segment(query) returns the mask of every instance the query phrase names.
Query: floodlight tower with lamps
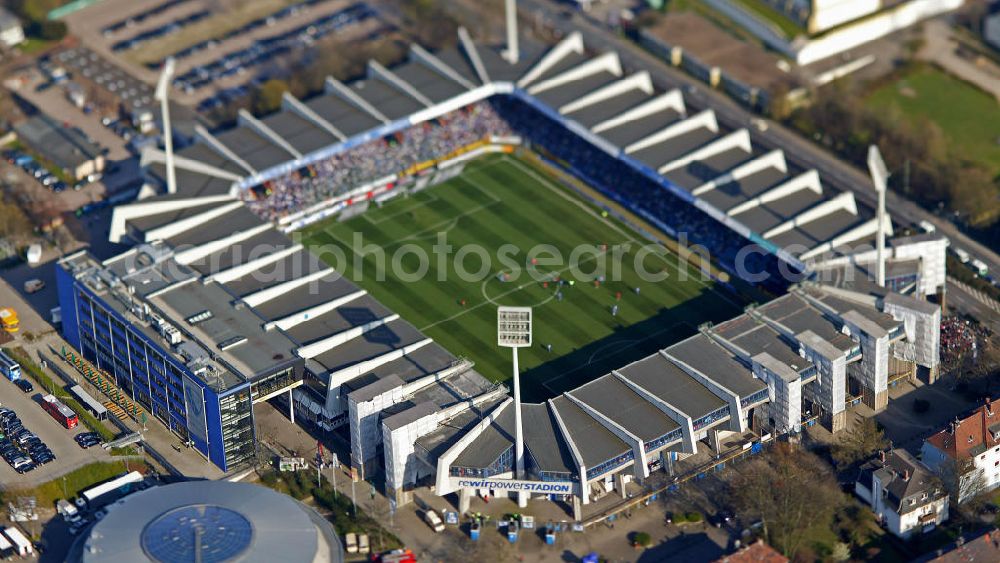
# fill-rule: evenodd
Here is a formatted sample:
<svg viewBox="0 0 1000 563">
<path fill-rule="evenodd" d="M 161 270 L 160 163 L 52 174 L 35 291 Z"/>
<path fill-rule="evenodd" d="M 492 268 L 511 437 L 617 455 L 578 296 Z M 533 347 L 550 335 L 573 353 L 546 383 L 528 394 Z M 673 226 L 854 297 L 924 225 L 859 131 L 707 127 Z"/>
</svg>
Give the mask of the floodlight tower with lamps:
<svg viewBox="0 0 1000 563">
<path fill-rule="evenodd" d="M 885 217 L 886 213 L 885 206 L 885 197 L 889 173 L 877 145 L 871 145 L 868 150 L 867 163 L 874 186 L 878 196 L 876 219 L 877 224 L 876 237 L 877 252 L 876 259 L 876 281 L 879 287 L 885 287 Z"/>
<path fill-rule="evenodd" d="M 161 103 L 161 118 L 163 126 L 163 131 L 165 154 L 165 163 L 167 179 L 167 191 L 171 194 L 176 193 L 176 180 L 173 157 L 173 147 L 169 108 L 168 95 L 170 84 L 175 68 L 175 61 L 173 57 L 167 57 L 153 97 Z"/>
<path fill-rule="evenodd" d="M 524 450 L 518 360 L 518 348 L 531 347 L 532 333 L 532 311 L 530 307 L 517 307 L 499 306 L 498 311 L 498 346 L 512 348 L 513 360 L 513 374 L 515 429 L 515 479 L 525 479 L 524 458 Z M 518 506 L 523 507 L 527 506 L 528 492 L 518 491 Z"/>
</svg>

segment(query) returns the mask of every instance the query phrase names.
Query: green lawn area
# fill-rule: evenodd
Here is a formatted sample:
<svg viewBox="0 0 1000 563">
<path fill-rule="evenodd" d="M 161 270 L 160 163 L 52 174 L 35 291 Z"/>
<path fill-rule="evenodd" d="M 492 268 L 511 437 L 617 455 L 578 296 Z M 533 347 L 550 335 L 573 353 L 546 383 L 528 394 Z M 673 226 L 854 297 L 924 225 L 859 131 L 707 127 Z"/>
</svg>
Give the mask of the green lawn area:
<svg viewBox="0 0 1000 563">
<path fill-rule="evenodd" d="M 737 0 L 737 3 L 741 5 L 750 12 L 758 16 L 766 22 L 773 24 L 787 39 L 792 39 L 799 35 L 806 35 L 806 29 L 762 0 Z"/>
<path fill-rule="evenodd" d="M 938 124 L 953 144 L 959 149 L 959 153 L 990 168 L 995 174 L 1000 172 L 1000 104 L 988 94 L 932 66 L 921 66 L 899 80 L 881 87 L 869 96 L 868 103 L 877 108 L 896 106 L 907 116 L 914 119 L 925 118 Z"/>
<path fill-rule="evenodd" d="M 64 498 L 73 498 L 81 491 L 93 485 L 110 479 L 126 472 L 125 462 L 120 461 L 111 462 L 95 462 L 78 468 L 63 476 L 29 489 L 19 489 L 15 486 L 10 489 L 0 491 L 0 501 L 10 501 L 19 496 L 29 495 L 34 496 L 39 507 L 52 507 L 57 499 Z M 132 469 L 144 470 L 140 463 L 132 463 Z"/>
<path fill-rule="evenodd" d="M 335 244 L 348 256 L 343 272 L 391 309 L 453 353 L 474 360 L 478 371 L 495 382 L 508 379 L 511 368 L 511 353 L 496 344 L 496 305 L 534 306 L 534 345 L 519 352 L 525 396 L 538 401 L 656 351 L 693 333 L 701 322 L 722 320 L 738 313 L 741 306 L 659 246 L 658 253 L 637 253 L 644 240 L 519 159 L 497 155 L 470 163 L 459 177 L 407 197 L 400 197 L 342 223 L 332 219 L 303 230 L 303 242 L 308 246 Z M 376 244 L 385 251 L 385 263 L 391 267 L 394 254 L 404 245 L 425 251 L 427 272 L 416 281 L 404 281 L 388 266 L 384 281 L 375 280 L 376 253 L 368 252 L 360 263 L 363 276 L 354 271 L 353 234 L 361 233 L 365 245 Z M 467 272 L 484 272 L 477 280 L 461 280 L 456 272 L 456 257 L 473 244 L 483 248 L 490 264 L 476 254 L 468 254 L 462 263 Z M 559 265 L 545 264 L 546 253 L 533 265 L 528 251 L 540 244 L 550 245 L 563 257 Z M 405 272 L 418 272 L 422 261 L 412 252 L 399 259 Z M 442 232 L 453 249 L 444 261 L 433 250 Z M 594 285 L 595 265 L 606 262 L 605 282 Z M 636 269 L 667 276 L 663 281 L 643 281 Z M 616 244 L 631 243 L 621 260 L 613 260 Z M 586 252 L 572 256 L 580 245 L 589 245 Z M 620 263 L 617 276 L 611 264 Z M 497 254 L 506 243 L 508 252 Z M 688 279 L 680 279 L 681 267 Z M 499 279 L 505 272 L 511 279 Z"/>
</svg>

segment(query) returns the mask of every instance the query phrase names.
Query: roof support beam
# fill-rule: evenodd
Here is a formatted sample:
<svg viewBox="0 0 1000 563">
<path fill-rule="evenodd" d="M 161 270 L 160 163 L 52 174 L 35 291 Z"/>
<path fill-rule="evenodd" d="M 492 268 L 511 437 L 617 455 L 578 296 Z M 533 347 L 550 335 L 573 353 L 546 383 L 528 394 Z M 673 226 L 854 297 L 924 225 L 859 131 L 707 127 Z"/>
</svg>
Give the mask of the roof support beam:
<svg viewBox="0 0 1000 563">
<path fill-rule="evenodd" d="M 809 170 L 766 191 L 754 198 L 743 202 L 729 209 L 725 215 L 733 216 L 770 202 L 779 200 L 804 189 L 808 189 L 818 194 L 822 193 L 819 175 L 816 170 Z"/>
<path fill-rule="evenodd" d="M 247 162 L 222 143 L 204 127 L 196 124 L 195 128 L 196 136 L 206 143 L 214 152 L 238 165 L 251 175 L 255 175 L 259 172 Z"/>
<path fill-rule="evenodd" d="M 618 127 L 624 124 L 639 120 L 655 113 L 671 109 L 682 116 L 686 115 L 686 109 L 681 92 L 676 89 L 651 99 L 617 116 L 608 119 L 592 127 L 592 132 L 598 133 Z"/>
<path fill-rule="evenodd" d="M 614 52 L 608 52 L 585 62 L 556 76 L 536 84 L 528 88 L 528 93 L 535 95 L 580 79 L 602 72 L 607 72 L 616 76 L 621 76 L 623 72 L 618 54 Z"/>
<path fill-rule="evenodd" d="M 361 336 L 379 327 L 399 319 L 399 314 L 392 314 L 385 317 L 342 331 L 321 339 L 315 342 L 300 347 L 296 350 L 296 354 L 305 359 L 309 359 L 313 358 L 353 339 Z"/>
<path fill-rule="evenodd" d="M 290 111 L 296 114 L 303 119 L 322 129 L 341 141 L 345 141 L 348 137 L 337 128 L 310 108 L 304 104 L 290 93 L 286 91 L 282 97 L 282 109 Z"/>
<path fill-rule="evenodd" d="M 668 354 L 666 350 L 661 350 L 660 354 L 668 360 L 704 385 L 718 397 L 729 404 L 730 410 L 730 430 L 741 432 L 745 431 L 741 402 L 740 396 L 686 363 Z"/>
<path fill-rule="evenodd" d="M 583 460 L 582 454 L 572 438 L 564 421 L 563 421 L 553 400 L 549 398 L 547 405 L 555 420 L 561 436 L 567 445 L 578 469 L 581 488 L 580 495 L 582 499 L 582 504 L 589 504 L 589 498 L 590 494 L 587 477 L 587 468 Z"/>
<path fill-rule="evenodd" d="M 679 409 L 668 403 L 662 398 L 657 396 L 636 383 L 617 371 L 613 370 L 612 374 L 644 399 L 652 404 L 677 423 L 679 424 L 682 430 L 682 452 L 689 454 L 693 454 L 697 452 L 697 440 L 694 439 L 693 418 Z"/>
<path fill-rule="evenodd" d="M 190 264 L 215 252 L 223 250 L 228 247 L 271 229 L 273 225 L 265 223 L 243 231 L 237 231 L 228 236 L 193 247 L 175 254 L 175 260 L 179 263 L 185 265 Z"/>
<path fill-rule="evenodd" d="M 748 153 L 752 151 L 750 136 L 748 130 L 742 129 L 733 132 L 692 151 L 681 157 L 660 167 L 658 171 L 662 175 L 685 166 L 692 162 L 711 157 L 731 149 L 741 149 Z"/>
<path fill-rule="evenodd" d="M 242 300 L 248 305 L 252 307 L 256 307 L 306 284 L 311 283 L 331 274 L 336 274 L 336 271 L 330 268 L 319 270 L 319 271 L 265 288 L 243 297 Z"/>
<path fill-rule="evenodd" d="M 844 244 L 872 236 L 878 231 L 878 221 L 876 217 L 839 235 L 830 241 L 824 243 L 802 254 L 799 258 L 804 261 L 811 259 Z M 883 224 L 887 236 L 893 236 L 892 224 L 890 215 L 886 213 Z"/>
<path fill-rule="evenodd" d="M 128 220 L 167 212 L 178 211 L 203 204 L 232 202 L 234 198 L 227 194 L 226 195 L 183 199 L 170 199 L 163 201 L 154 200 L 118 206 L 113 209 L 109 232 L 109 241 L 119 243 L 127 232 L 126 224 Z"/>
<path fill-rule="evenodd" d="M 691 191 L 694 196 L 699 196 L 724 185 L 741 180 L 769 168 L 775 168 L 784 173 L 788 172 L 783 150 L 776 149 L 759 157 L 739 165 Z"/>
<path fill-rule="evenodd" d="M 184 157 L 180 155 L 174 154 L 173 159 L 174 167 L 200 174 L 234 182 L 240 182 L 243 177 L 233 173 L 197 160 Z M 158 148 L 150 146 L 143 149 L 141 154 L 140 163 L 140 167 L 145 167 L 152 163 L 159 163 L 166 164 L 166 156 L 165 152 Z"/>
<path fill-rule="evenodd" d="M 265 330 L 271 330 L 276 327 L 283 330 L 287 330 L 311 319 L 336 309 L 367 294 L 366 290 L 359 290 L 326 302 L 294 313 L 277 320 L 269 322 L 264 325 Z"/>
<path fill-rule="evenodd" d="M 718 124 L 714 110 L 709 109 L 683 120 L 671 124 L 657 132 L 649 135 L 630 144 L 623 149 L 626 154 L 631 154 L 699 129 L 708 129 L 714 133 L 718 133 Z"/>
<path fill-rule="evenodd" d="M 794 217 L 770 229 L 761 235 L 766 239 L 790 231 L 796 228 L 836 212 L 844 210 L 856 216 L 858 212 L 853 192 L 842 192 L 834 197 L 807 209 Z"/>
<path fill-rule="evenodd" d="M 418 44 L 415 43 L 411 45 L 410 54 L 411 58 L 416 60 L 428 67 L 430 69 L 458 84 L 469 91 L 477 86 L 466 79 L 454 69 L 426 50 Z"/>
<path fill-rule="evenodd" d="M 435 482 L 437 494 L 446 494 L 453 490 L 449 479 L 450 473 L 449 469 L 454 460 L 478 438 L 513 402 L 512 398 L 507 398 L 482 419 L 477 425 L 461 436 L 457 442 L 438 458 Z"/>
<path fill-rule="evenodd" d="M 150 242 L 156 240 L 160 240 L 172 237 L 206 223 L 211 220 L 222 216 L 243 206 L 243 201 L 233 201 L 191 216 L 145 232 L 144 242 Z"/>
<path fill-rule="evenodd" d="M 479 55 L 478 50 L 475 44 L 472 40 L 467 30 L 463 27 L 458 27 L 458 33 L 459 39 L 463 50 L 468 58 L 479 79 L 482 84 L 490 84 L 492 81 Z"/>
<path fill-rule="evenodd" d="M 633 468 L 636 478 L 641 480 L 649 476 L 644 442 L 637 436 L 586 403 L 578 399 L 569 392 L 564 394 L 567 398 L 583 410 L 609 431 L 625 442 L 630 444 L 634 454 Z"/>
<path fill-rule="evenodd" d="M 351 104 L 367 113 L 384 124 L 391 123 L 388 118 L 347 86 L 331 76 L 327 76 L 325 83 L 325 91 L 328 93 L 335 93 Z"/>
<path fill-rule="evenodd" d="M 291 246 L 261 257 L 206 277 L 204 283 L 216 282 L 221 283 L 225 283 L 239 278 L 272 263 L 276 262 L 303 249 L 302 244 L 295 244 Z"/>
<path fill-rule="evenodd" d="M 433 342 L 429 337 L 417 342 L 345 368 L 329 374 L 328 381 L 328 402 L 336 398 L 339 393 L 339 389 L 341 385 L 375 369 L 382 365 L 403 357 Z M 328 404 L 327 408 L 332 410 L 333 405 Z"/>
<path fill-rule="evenodd" d="M 584 50 L 583 37 L 578 31 L 574 31 L 551 49 L 530 69 L 517 81 L 517 86 L 521 88 L 527 87 L 556 65 L 561 60 L 571 53 L 583 54 Z"/>
<path fill-rule="evenodd" d="M 558 109 L 560 114 L 568 114 L 637 89 L 649 95 L 653 95 L 653 86 L 649 73 L 644 70 L 598 89 L 572 102 L 566 104 Z"/>
<path fill-rule="evenodd" d="M 393 72 L 386 68 L 375 60 L 370 60 L 368 64 L 369 77 L 373 75 L 381 79 L 397 90 L 410 97 L 426 107 L 432 107 L 434 103 L 420 92 L 411 84 L 407 82 Z"/>
<path fill-rule="evenodd" d="M 297 159 L 301 159 L 303 155 L 284 139 L 282 138 L 274 131 L 243 108 L 238 111 L 238 123 L 245 125 L 252 130 L 272 143 L 280 147 L 293 157 Z"/>
</svg>

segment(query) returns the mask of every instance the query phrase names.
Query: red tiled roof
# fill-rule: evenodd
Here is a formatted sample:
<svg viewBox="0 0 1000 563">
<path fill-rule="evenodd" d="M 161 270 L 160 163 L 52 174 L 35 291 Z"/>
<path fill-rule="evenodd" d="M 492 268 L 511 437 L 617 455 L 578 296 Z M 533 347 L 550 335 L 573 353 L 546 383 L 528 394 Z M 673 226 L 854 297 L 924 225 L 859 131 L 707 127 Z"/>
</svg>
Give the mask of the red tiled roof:
<svg viewBox="0 0 1000 563">
<path fill-rule="evenodd" d="M 724 556 L 714 563 L 788 563 L 789 559 L 761 540 L 759 540 L 754 543 L 747 546 L 731 554 Z"/>
<path fill-rule="evenodd" d="M 1000 561 L 1000 530 L 995 529 L 990 532 L 982 534 L 957 546 L 943 554 L 928 560 L 928 563 L 956 563 Z"/>
<path fill-rule="evenodd" d="M 972 415 L 960 421 L 954 425 L 954 432 L 951 426 L 927 438 L 928 442 L 954 459 L 958 460 L 968 458 L 974 455 L 970 451 L 980 448 L 991 448 L 999 443 L 988 429 L 993 425 L 1000 424 L 1000 408 L 995 408 L 988 402 L 982 406 Z"/>
</svg>

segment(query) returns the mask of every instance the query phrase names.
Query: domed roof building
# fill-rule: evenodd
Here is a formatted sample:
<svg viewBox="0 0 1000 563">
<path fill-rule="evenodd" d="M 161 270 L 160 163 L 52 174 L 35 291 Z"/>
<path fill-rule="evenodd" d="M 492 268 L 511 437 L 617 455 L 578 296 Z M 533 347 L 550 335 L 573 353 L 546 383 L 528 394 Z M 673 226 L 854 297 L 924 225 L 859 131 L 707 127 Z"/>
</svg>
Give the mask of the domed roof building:
<svg viewBox="0 0 1000 563">
<path fill-rule="evenodd" d="M 199 562 L 203 563 L 273 561 L 320 562 L 343 562 L 343 551 L 338 537 L 330 523 L 312 509 L 288 496 L 255 484 L 221 481 L 191 481 L 156 487 L 130 495 L 108 507 L 107 515 L 78 540 L 72 549 L 69 560 L 82 563 L 129 562 L 149 561 L 160 563 Z"/>
</svg>

